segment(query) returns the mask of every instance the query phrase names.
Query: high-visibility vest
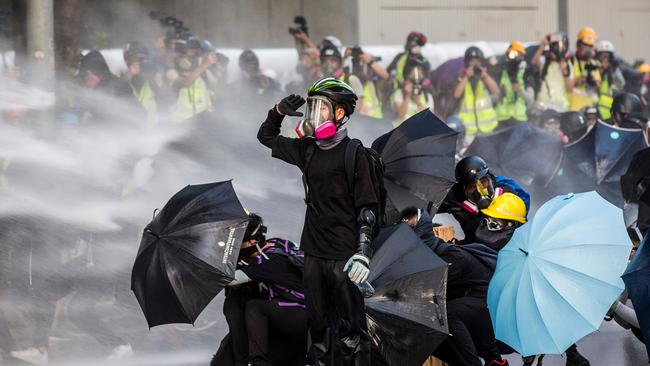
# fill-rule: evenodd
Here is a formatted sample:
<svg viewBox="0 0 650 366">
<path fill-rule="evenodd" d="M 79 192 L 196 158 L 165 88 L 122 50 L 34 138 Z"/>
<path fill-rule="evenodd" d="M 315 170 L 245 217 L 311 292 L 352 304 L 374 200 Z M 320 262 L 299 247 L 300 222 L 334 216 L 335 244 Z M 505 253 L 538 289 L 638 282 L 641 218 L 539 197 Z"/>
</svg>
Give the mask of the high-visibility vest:
<svg viewBox="0 0 650 366">
<path fill-rule="evenodd" d="M 460 110 L 458 116 L 462 120 L 466 130 L 466 135 L 475 135 L 479 133 L 488 133 L 493 131 L 498 125 L 496 113 L 493 107 L 490 95 L 487 91 L 482 81 L 480 79 L 476 85 L 476 96 L 470 82 L 466 82 L 465 87 L 464 95 L 460 105 Z"/>
<path fill-rule="evenodd" d="M 598 102 L 598 107 L 600 115 L 602 120 L 607 120 L 611 118 L 611 109 L 613 101 L 613 91 L 610 84 L 608 75 L 604 73 L 600 87 L 600 94 Z"/>
<path fill-rule="evenodd" d="M 172 116 L 175 122 L 180 122 L 191 118 L 200 113 L 210 109 L 212 104 L 205 81 L 201 77 L 197 77 L 191 85 L 186 87 L 182 87 L 179 91 L 177 100 L 173 108 Z"/>
<path fill-rule="evenodd" d="M 542 82 L 542 86 L 537 98 L 539 102 L 543 103 L 546 108 L 552 108 L 559 112 L 566 112 L 569 107 L 568 95 L 563 75 L 559 64 L 555 61 L 551 61 L 551 64 L 548 65 L 546 78 Z"/>
<path fill-rule="evenodd" d="M 158 122 L 157 108 L 157 104 L 152 90 L 148 81 L 145 81 L 140 89 L 141 90 L 137 90 L 133 84 L 129 80 L 129 85 L 134 95 L 147 112 L 147 122 L 154 124 Z"/>
<path fill-rule="evenodd" d="M 363 108 L 362 111 L 365 111 L 361 114 L 367 115 L 366 116 L 379 119 L 383 118 L 382 105 L 380 100 L 377 94 L 375 85 L 374 81 L 370 80 L 364 84 Z"/>
<path fill-rule="evenodd" d="M 397 62 L 396 64 L 395 73 L 392 84 L 393 88 L 393 90 L 397 90 L 400 86 L 401 84 L 404 80 L 404 67 L 409 57 L 409 56 L 408 52 L 404 52 L 400 57 Z"/>
<path fill-rule="evenodd" d="M 505 92 L 505 95 L 500 99 L 495 108 L 498 121 L 502 121 L 512 119 L 519 121 L 525 122 L 528 120 L 526 112 L 526 102 L 524 97 L 514 92 L 510 78 L 507 72 L 504 70 L 501 76 L 500 85 Z M 524 69 L 518 71 L 516 76 L 517 82 L 521 88 L 524 88 Z"/>
<path fill-rule="evenodd" d="M 404 117 L 400 118 L 396 116 L 393 122 L 394 127 L 396 127 L 412 116 L 422 111 L 419 109 L 415 100 L 411 99 L 407 107 Z M 430 94 L 424 91 L 418 96 L 420 104 L 425 106 L 429 106 L 428 99 Z M 391 103 L 395 104 L 394 103 L 394 99 L 397 92 L 401 92 L 404 99 L 403 91 L 400 89 L 392 94 L 391 99 Z"/>
<path fill-rule="evenodd" d="M 569 102 L 569 111 L 580 111 L 583 107 L 596 105 L 598 98 L 598 94 L 591 88 L 584 84 L 582 85 L 574 86 L 573 91 L 568 94 Z M 573 73 L 573 79 L 577 80 L 587 75 L 587 70 L 585 69 L 588 62 L 584 60 L 581 60 L 574 56 L 571 61 Z M 595 81 L 600 81 L 600 75 L 598 70 L 592 70 L 591 74 Z"/>
</svg>

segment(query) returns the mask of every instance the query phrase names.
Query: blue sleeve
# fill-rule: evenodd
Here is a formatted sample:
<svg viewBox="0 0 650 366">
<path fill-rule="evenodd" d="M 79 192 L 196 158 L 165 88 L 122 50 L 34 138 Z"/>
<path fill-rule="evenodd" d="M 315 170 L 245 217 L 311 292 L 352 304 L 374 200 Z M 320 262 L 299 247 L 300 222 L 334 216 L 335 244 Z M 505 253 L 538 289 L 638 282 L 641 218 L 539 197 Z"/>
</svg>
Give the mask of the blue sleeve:
<svg viewBox="0 0 650 366">
<path fill-rule="evenodd" d="M 495 182 L 497 187 L 501 186 L 502 187 L 506 187 L 513 191 L 519 197 L 523 200 L 526 206 L 526 212 L 530 211 L 530 196 L 528 192 L 516 182 L 508 177 L 500 176 L 495 176 Z"/>
</svg>

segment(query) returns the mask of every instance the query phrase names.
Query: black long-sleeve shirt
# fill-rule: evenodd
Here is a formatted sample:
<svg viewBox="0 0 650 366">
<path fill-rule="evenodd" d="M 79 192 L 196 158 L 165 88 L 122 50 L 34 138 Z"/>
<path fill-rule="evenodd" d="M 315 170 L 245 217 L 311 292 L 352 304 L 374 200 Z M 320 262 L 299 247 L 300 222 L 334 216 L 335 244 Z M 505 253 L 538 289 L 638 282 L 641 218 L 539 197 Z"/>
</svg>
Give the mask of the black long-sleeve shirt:
<svg viewBox="0 0 650 366">
<path fill-rule="evenodd" d="M 364 207 L 375 208 L 379 205 L 373 187 L 368 160 L 360 155 L 356 158 L 356 170 L 353 193 L 351 192 L 346 175 L 345 164 L 346 147 L 351 140 L 347 137 L 336 146 L 326 151 L 316 147 L 306 172 L 311 207 L 307 207 L 301 240 L 301 249 L 308 255 L 325 259 L 346 260 L 357 251 L 358 226 L 357 219 L 359 210 Z M 272 156 L 304 170 L 306 163 L 305 157 L 308 146 L 316 143 L 313 138 L 299 139 L 280 136 L 280 127 L 284 117 L 272 109 L 258 131 L 258 140 L 272 150 Z M 359 154 L 366 153 L 359 148 Z"/>
</svg>

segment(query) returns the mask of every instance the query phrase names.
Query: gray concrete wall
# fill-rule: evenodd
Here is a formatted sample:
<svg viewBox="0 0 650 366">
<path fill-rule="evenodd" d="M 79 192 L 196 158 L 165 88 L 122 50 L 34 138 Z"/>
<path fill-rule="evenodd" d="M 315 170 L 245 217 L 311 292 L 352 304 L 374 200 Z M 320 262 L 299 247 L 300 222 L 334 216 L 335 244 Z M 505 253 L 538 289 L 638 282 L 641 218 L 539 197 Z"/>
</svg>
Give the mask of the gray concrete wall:
<svg viewBox="0 0 650 366">
<path fill-rule="evenodd" d="M 146 16 L 152 10 L 160 11 L 181 19 L 197 36 L 209 40 L 218 47 L 249 47 L 253 48 L 276 47 L 293 47 L 293 39 L 288 33 L 288 27 L 293 24 L 293 19 L 297 14 L 306 16 L 312 37 L 317 41 L 330 34 L 337 34 L 346 45 L 356 43 L 358 39 L 358 16 L 356 0 L 186 0 L 115 0 L 111 1 L 97 0 L 89 0 L 87 12 L 86 23 L 95 29 L 89 29 L 86 38 L 101 36 L 102 31 L 109 37 L 111 45 L 118 46 L 132 38 L 140 32 L 148 32 L 143 28 L 151 28 L 152 23 Z"/>
</svg>

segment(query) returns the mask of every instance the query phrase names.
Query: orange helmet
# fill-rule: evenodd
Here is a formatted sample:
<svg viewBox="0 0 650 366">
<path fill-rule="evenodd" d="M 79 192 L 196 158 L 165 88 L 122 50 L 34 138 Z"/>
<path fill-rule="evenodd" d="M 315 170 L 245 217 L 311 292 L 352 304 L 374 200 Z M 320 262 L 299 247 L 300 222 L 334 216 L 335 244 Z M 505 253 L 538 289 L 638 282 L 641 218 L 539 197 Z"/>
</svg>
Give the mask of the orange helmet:
<svg viewBox="0 0 650 366">
<path fill-rule="evenodd" d="M 526 55 L 526 49 L 523 43 L 516 41 L 512 41 L 514 42 L 511 42 L 506 51 L 507 56 L 510 52 L 514 51 L 517 52 L 522 55 Z"/>
<path fill-rule="evenodd" d="M 650 64 L 644 63 L 640 65 L 639 65 L 637 69 L 637 72 L 642 73 L 650 73 Z"/>
<path fill-rule="evenodd" d="M 585 27 L 581 29 L 580 29 L 577 36 L 577 41 L 578 41 L 588 46 L 593 46 L 595 43 L 597 38 L 596 33 L 593 28 L 589 27 Z"/>
</svg>

